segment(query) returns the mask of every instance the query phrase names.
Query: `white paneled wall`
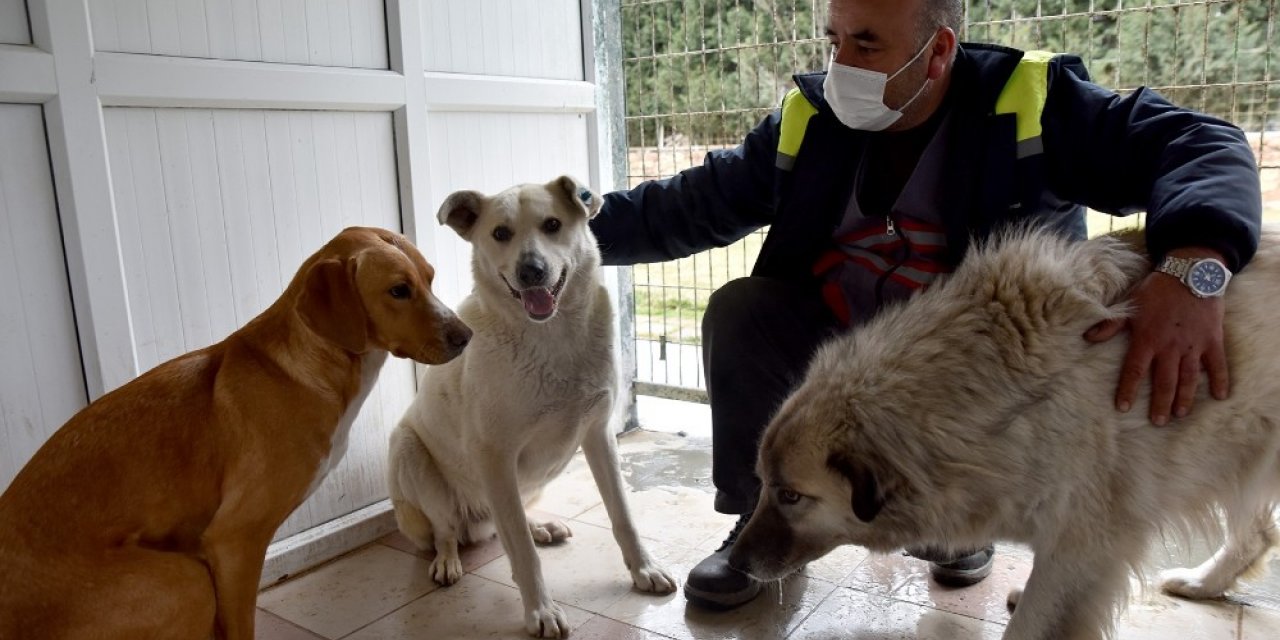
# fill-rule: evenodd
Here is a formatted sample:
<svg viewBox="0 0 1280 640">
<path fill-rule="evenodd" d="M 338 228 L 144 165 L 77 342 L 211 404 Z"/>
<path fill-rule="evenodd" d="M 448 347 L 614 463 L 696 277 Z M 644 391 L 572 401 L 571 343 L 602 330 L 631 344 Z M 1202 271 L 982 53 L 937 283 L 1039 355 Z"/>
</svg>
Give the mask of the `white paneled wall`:
<svg viewBox="0 0 1280 640">
<path fill-rule="evenodd" d="M 386 113 L 305 112 L 238 110 L 110 108 L 104 114 L 129 301 L 140 368 L 144 369 L 220 340 L 265 309 L 282 292 L 303 260 L 341 229 L 355 224 L 400 229 L 391 116 Z M 385 367 L 379 385 L 353 429 L 351 447 L 343 465 L 279 533 L 282 537 L 364 506 L 385 496 L 382 461 L 389 431 L 412 398 L 414 383 L 411 365 L 392 358 Z"/>
<path fill-rule="evenodd" d="M 305 257 L 346 226 L 357 224 L 400 228 L 390 114 L 228 110 L 110 108 L 104 114 L 130 303 L 141 368 L 148 369 L 175 356 L 219 340 L 255 316 L 279 295 Z"/>
<path fill-rule="evenodd" d="M 435 208 L 455 189 L 501 190 L 517 182 L 544 182 L 566 172 L 589 184 L 612 176 L 597 160 L 596 93 L 584 64 L 585 0 L 0 0 L 0 301 L 0 491 L 30 456 L 77 409 L 164 361 L 223 339 L 274 301 L 305 258 L 346 225 L 371 225 L 405 231 L 437 268 L 437 292 L 451 306 L 471 290 L 469 246 L 435 223 Z M 268 581 L 341 553 L 393 528 L 384 479 L 388 435 L 415 393 L 414 364 L 391 358 L 353 427 L 344 461 L 278 531 L 268 559 Z"/>
<path fill-rule="evenodd" d="M 425 66 L 428 71 L 577 80 L 584 78 L 580 6 L 575 0 L 426 0 L 423 10 L 423 22 Z"/>
<path fill-rule="evenodd" d="M 433 142 L 429 175 L 433 193 L 444 195 L 459 189 L 473 189 L 492 194 L 522 182 L 546 182 L 561 174 L 568 174 L 585 183 L 591 178 L 587 123 L 584 114 L 565 113 L 486 113 L 444 112 L 431 117 L 429 133 Z M 456 305 L 472 288 L 470 271 L 438 272 L 436 287 L 447 304 Z M 437 246 L 443 260 L 450 263 L 469 264 L 471 246 L 448 230 Z"/>
<path fill-rule="evenodd" d="M 0 315 L 0 424 L 0 487 L 4 487 L 49 436 L 87 402 L 75 327 L 40 106 L 0 104 L 0 214 Z"/>
<path fill-rule="evenodd" d="M 0 44 L 27 44 L 31 42 L 28 26 L 28 20 L 24 0 L 0 0 Z"/>
<path fill-rule="evenodd" d="M 95 44 L 99 51 L 137 53 L 230 60 L 277 62 L 326 66 L 386 69 L 388 65 L 385 17 L 382 0 L 89 0 Z"/>
</svg>

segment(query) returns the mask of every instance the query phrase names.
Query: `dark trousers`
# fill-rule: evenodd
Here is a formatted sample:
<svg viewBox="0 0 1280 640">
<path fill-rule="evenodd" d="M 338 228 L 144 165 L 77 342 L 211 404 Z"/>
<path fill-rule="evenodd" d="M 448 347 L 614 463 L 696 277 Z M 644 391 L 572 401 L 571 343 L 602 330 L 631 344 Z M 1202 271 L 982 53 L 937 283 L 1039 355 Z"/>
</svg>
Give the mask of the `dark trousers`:
<svg viewBox="0 0 1280 640">
<path fill-rule="evenodd" d="M 713 443 L 713 482 L 717 489 L 715 509 L 721 513 L 740 514 L 754 509 L 761 486 L 755 472 L 758 444 L 767 424 L 788 394 L 799 384 L 817 347 L 840 329 L 837 321 L 816 290 L 784 281 L 754 276 L 730 281 L 711 295 L 703 319 L 703 360 L 712 417 Z"/>
</svg>

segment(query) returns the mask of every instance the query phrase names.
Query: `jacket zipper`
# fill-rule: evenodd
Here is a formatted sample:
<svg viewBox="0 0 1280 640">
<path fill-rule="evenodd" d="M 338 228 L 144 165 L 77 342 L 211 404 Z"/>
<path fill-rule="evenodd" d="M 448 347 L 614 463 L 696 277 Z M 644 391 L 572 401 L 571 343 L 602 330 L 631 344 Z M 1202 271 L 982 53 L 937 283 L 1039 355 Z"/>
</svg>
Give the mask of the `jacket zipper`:
<svg viewBox="0 0 1280 640">
<path fill-rule="evenodd" d="M 901 236 L 902 250 L 899 260 L 882 274 L 877 280 L 875 287 L 875 296 L 877 313 L 883 306 L 883 287 L 888 278 L 899 268 L 904 264 L 910 255 L 912 248 L 907 236 Z M 890 213 L 885 216 L 886 224 L 886 235 L 891 236 L 897 236 L 896 228 Z"/>
</svg>

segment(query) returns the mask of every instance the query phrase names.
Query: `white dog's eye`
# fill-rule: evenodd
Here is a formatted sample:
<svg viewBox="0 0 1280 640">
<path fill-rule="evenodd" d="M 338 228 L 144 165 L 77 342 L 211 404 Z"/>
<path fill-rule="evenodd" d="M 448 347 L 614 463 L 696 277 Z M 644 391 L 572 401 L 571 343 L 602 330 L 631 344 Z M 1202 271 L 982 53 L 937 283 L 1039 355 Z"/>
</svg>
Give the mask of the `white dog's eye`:
<svg viewBox="0 0 1280 640">
<path fill-rule="evenodd" d="M 793 505 L 799 502 L 801 498 L 800 494 L 789 489 L 780 489 L 778 493 L 778 499 L 782 504 Z"/>
<path fill-rule="evenodd" d="M 555 218 L 547 218 L 542 225 L 543 231 L 547 233 L 556 233 L 561 227 L 561 223 L 559 219 Z"/>
<path fill-rule="evenodd" d="M 498 226 L 492 232 L 492 237 L 499 242 L 508 242 L 514 235 L 510 228 L 503 226 Z"/>
</svg>

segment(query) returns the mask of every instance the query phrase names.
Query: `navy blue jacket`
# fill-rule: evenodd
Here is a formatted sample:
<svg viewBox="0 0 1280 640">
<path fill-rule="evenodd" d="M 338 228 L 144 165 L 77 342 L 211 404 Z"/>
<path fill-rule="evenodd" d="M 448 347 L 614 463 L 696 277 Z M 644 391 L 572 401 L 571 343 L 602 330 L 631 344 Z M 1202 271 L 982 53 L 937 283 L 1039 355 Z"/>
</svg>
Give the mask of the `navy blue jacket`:
<svg viewBox="0 0 1280 640">
<path fill-rule="evenodd" d="M 1083 206 L 1121 216 L 1146 210 L 1147 243 L 1155 259 L 1178 247 L 1203 246 L 1219 251 L 1234 271 L 1244 266 L 1256 250 L 1262 213 L 1257 163 L 1241 130 L 1226 122 L 1173 105 L 1151 90 L 1140 89 L 1123 98 L 1090 82 L 1081 60 L 1073 55 L 1056 56 L 1049 65 L 1048 94 L 1041 121 L 1044 153 L 1017 159 L 1015 114 L 994 115 L 996 99 L 1024 53 L 1000 46 L 964 44 L 959 49 L 951 78 L 952 144 L 971 153 L 973 161 L 954 166 L 947 201 L 956 203 L 953 211 L 944 212 L 951 257 L 958 262 L 973 238 L 984 238 L 1000 225 L 1032 217 L 1084 236 Z M 751 131 L 738 148 L 708 153 L 703 164 L 669 178 L 605 195 L 602 212 L 591 223 L 607 265 L 673 260 L 735 241 L 754 230 L 771 225 L 752 274 L 805 281 L 813 279 L 812 269 L 821 252 L 829 248 L 852 191 L 855 164 L 870 134 L 840 125 L 822 95 L 823 72 L 795 76 L 798 87 L 819 112 L 811 118 L 792 170 L 775 168 L 781 113 L 776 110 Z"/>
</svg>

